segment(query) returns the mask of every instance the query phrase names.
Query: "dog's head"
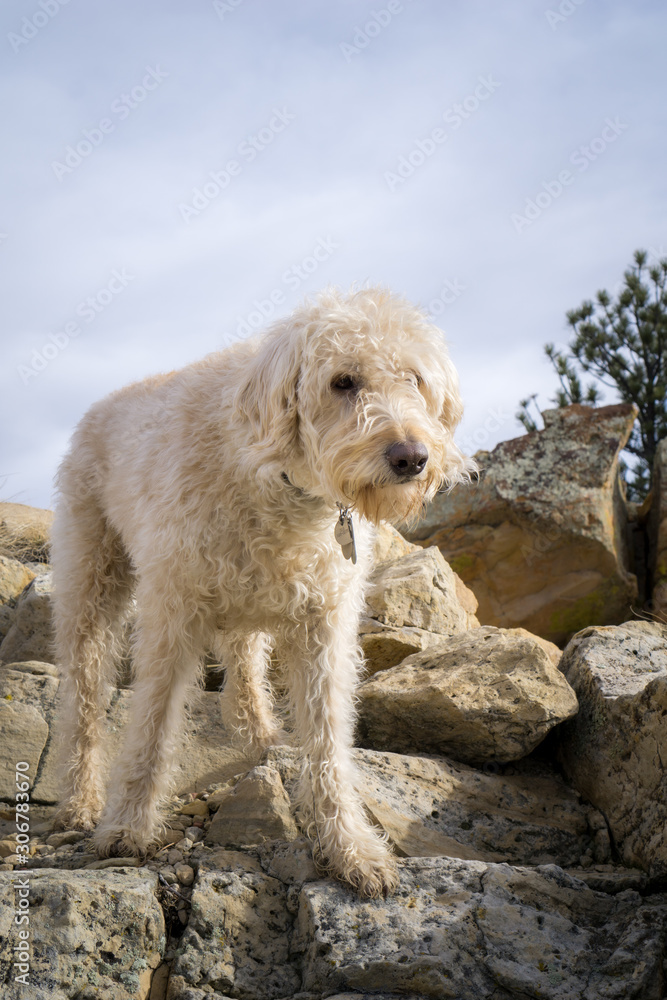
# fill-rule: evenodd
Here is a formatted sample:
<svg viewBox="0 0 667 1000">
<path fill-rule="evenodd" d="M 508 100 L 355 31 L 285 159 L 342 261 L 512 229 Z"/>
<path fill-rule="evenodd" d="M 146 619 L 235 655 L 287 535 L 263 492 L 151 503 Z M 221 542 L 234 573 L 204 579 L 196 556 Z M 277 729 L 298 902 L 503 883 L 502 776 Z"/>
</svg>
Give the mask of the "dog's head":
<svg viewBox="0 0 667 1000">
<path fill-rule="evenodd" d="M 447 353 L 442 333 L 417 309 L 384 290 L 371 287 L 346 295 L 329 290 L 270 331 L 259 347 L 248 382 L 239 390 L 238 405 L 256 427 L 257 445 L 273 475 L 285 473 L 293 483 L 312 496 L 350 506 L 375 523 L 383 519 L 398 523 L 417 515 L 437 490 L 468 478 L 475 465 L 453 443 L 453 433 L 462 415 L 457 375 Z"/>
</svg>

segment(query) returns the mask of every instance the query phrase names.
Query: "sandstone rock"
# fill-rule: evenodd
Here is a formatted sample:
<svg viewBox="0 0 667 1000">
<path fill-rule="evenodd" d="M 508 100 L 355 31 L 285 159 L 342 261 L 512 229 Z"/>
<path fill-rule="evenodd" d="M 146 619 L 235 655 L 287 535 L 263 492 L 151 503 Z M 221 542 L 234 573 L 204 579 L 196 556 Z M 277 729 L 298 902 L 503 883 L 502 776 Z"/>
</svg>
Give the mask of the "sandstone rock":
<svg viewBox="0 0 667 1000">
<path fill-rule="evenodd" d="M 126 868 L 102 872 L 39 870 L 29 874 L 29 908 L 30 956 L 29 987 L 14 981 L 13 948 L 20 943 L 14 917 L 17 898 L 15 888 L 17 873 L 0 873 L 0 980 L 3 1000 L 22 1000 L 26 997 L 80 998 L 98 995 L 109 1000 L 125 1000 L 130 996 L 143 1000 L 148 998 L 152 971 L 159 965 L 166 946 L 163 913 L 155 895 L 157 876 L 145 870 L 133 871 Z"/>
<path fill-rule="evenodd" d="M 552 865 L 529 871 L 474 862 L 425 860 L 404 862 L 400 890 L 381 907 L 373 907 L 345 891 L 318 882 L 303 887 L 298 918 L 299 944 L 303 949 L 303 988 L 322 992 L 344 988 L 369 990 L 386 988 L 432 998 L 455 997 L 459 1000 L 480 1000 L 500 996 L 539 996 L 570 1000 L 574 997 L 660 998 L 661 973 L 654 949 L 662 951 L 662 909 L 644 905 L 636 892 L 610 898 L 594 892 Z"/>
<path fill-rule="evenodd" d="M 531 752 L 553 726 L 572 716 L 578 709 L 575 695 L 538 642 L 523 630 L 504 630 L 486 626 L 446 638 L 439 643 L 368 679 L 359 687 L 359 728 L 361 745 L 376 749 L 412 753 L 444 753 L 471 764 L 517 760 Z"/>
<path fill-rule="evenodd" d="M 667 621 L 667 438 L 659 443 L 655 457 L 652 492 L 653 494 L 648 522 L 649 546 L 649 573 L 652 584 L 652 612 L 660 621 Z"/>
<path fill-rule="evenodd" d="M 374 563 L 376 567 L 399 558 L 417 550 L 421 547 L 410 542 L 395 528 L 387 523 L 382 523 L 377 527 L 374 549 Z"/>
<path fill-rule="evenodd" d="M 610 843 L 603 816 L 589 806 L 552 771 L 534 767 L 508 774 L 484 773 L 442 758 L 426 758 L 363 750 L 354 751 L 358 775 L 357 790 L 376 825 L 384 830 L 399 853 L 405 856 L 438 856 L 524 864 L 556 863 L 562 866 L 577 865 L 584 854 L 601 864 L 610 860 Z M 265 758 L 267 768 L 276 767 L 289 793 L 293 794 L 299 770 L 299 753 L 291 748 L 277 747 L 268 749 Z"/>
<path fill-rule="evenodd" d="M 47 562 L 48 558 L 49 535 L 53 519 L 53 511 L 8 502 L 0 502 L 0 551 L 19 559 L 23 562 Z"/>
<path fill-rule="evenodd" d="M 51 573 L 47 572 L 36 577 L 18 598 L 11 626 L 0 646 L 0 662 L 33 660 L 50 661 L 53 655 L 53 635 L 51 619 L 52 584 Z"/>
<path fill-rule="evenodd" d="M 298 830 L 290 808 L 290 802 L 277 769 L 265 766 L 256 766 L 231 788 L 222 799 L 208 832 L 207 841 L 224 847 L 256 844 L 270 839 L 291 840 L 298 836 Z"/>
<path fill-rule="evenodd" d="M 218 992 L 249 1000 L 289 997 L 298 991 L 300 980 L 295 961 L 289 950 L 289 938 L 293 917 L 287 907 L 287 888 L 276 878 L 265 874 L 256 858 L 243 854 L 218 851 L 207 866 L 202 864 L 193 890 L 191 915 L 173 966 L 169 997 L 182 998 L 187 987 L 209 986 Z"/>
<path fill-rule="evenodd" d="M 410 626 L 444 634 L 450 634 L 478 624 L 473 614 L 464 608 L 459 600 L 455 575 L 437 548 L 433 547 L 406 554 L 379 567 L 372 575 L 366 600 L 369 616 L 383 624 L 397 627 Z M 468 594 L 468 607 L 473 607 L 475 602 L 473 595 Z"/>
<path fill-rule="evenodd" d="M 360 623 L 359 640 L 364 656 L 366 674 L 371 675 L 399 664 L 408 656 L 426 649 L 442 640 L 441 634 L 409 626 L 399 627 L 384 625 L 369 617 L 363 617 Z"/>
<path fill-rule="evenodd" d="M 34 779 L 48 736 L 48 725 L 38 711 L 32 706 L 19 703 L 9 702 L 4 699 L 0 702 L 0 799 L 13 800 L 16 793 L 16 762 L 29 764 L 26 774 L 30 781 Z"/>
<path fill-rule="evenodd" d="M 16 559 L 0 554 L 0 604 L 3 604 L 19 596 L 24 589 L 34 578 L 35 574 Z"/>
<path fill-rule="evenodd" d="M 395 558 L 388 558 L 372 573 L 366 600 L 367 614 L 361 622 L 360 639 L 369 674 L 393 666 L 412 653 L 429 647 L 435 640 L 434 635 L 447 635 L 477 626 L 475 597 L 450 568 L 437 548 L 421 549 L 412 545 L 412 550 Z"/>
<path fill-rule="evenodd" d="M 579 697 L 580 713 L 560 731 L 560 757 L 566 772 L 580 792 L 605 814 L 616 845 L 625 864 L 640 866 L 655 874 L 667 874 L 667 842 L 664 835 L 667 818 L 667 776 L 664 765 L 667 758 L 667 626 L 646 622 L 628 622 L 621 626 L 587 628 L 572 639 L 563 656 L 562 669 Z"/>
<path fill-rule="evenodd" d="M 449 563 L 474 592 L 479 604 L 478 617 L 482 623 L 503 626 L 520 626 L 560 644 L 586 625 L 619 623 L 627 618 L 637 598 L 636 579 L 629 571 L 626 505 L 618 481 L 618 456 L 630 434 L 636 410 L 625 404 L 594 409 L 578 405 L 544 412 L 545 429 L 500 444 L 491 452 L 477 458 L 485 471 L 478 486 L 436 496 L 424 519 L 406 536 L 427 545 L 438 545 Z"/>
<path fill-rule="evenodd" d="M 219 852 L 204 861 L 194 888 L 190 923 L 184 933 L 170 979 L 169 1000 L 181 1000 L 211 989 L 245 1000 L 270 1000 L 298 996 L 390 995 L 435 1000 L 514 1000 L 520 996 L 560 999 L 614 997 L 618 1000 L 661 1000 L 666 907 L 663 899 L 646 902 L 632 889 L 613 896 L 596 892 L 555 866 L 524 869 L 480 862 L 436 858 L 402 861 L 400 887 L 388 900 L 363 901 L 348 888 L 330 880 L 314 879 L 302 841 L 243 852 Z"/>
</svg>

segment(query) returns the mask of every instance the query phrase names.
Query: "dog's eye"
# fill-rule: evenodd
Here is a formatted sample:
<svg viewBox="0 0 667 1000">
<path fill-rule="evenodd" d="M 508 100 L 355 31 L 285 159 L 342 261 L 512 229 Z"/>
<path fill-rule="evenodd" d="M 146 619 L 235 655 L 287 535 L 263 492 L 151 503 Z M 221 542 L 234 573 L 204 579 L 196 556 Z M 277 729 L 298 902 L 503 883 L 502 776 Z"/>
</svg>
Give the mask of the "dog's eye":
<svg viewBox="0 0 667 1000">
<path fill-rule="evenodd" d="M 346 374 L 337 376 L 332 382 L 331 385 L 333 389 L 346 392 L 349 391 L 354 390 L 359 386 L 353 376 Z"/>
</svg>

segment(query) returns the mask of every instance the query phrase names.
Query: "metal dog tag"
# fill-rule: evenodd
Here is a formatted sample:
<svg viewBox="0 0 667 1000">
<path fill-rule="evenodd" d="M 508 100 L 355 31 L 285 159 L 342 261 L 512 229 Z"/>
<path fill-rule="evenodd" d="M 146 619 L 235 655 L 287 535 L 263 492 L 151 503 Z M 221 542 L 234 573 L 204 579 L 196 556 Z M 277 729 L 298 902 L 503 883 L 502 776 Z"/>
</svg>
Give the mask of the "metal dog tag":
<svg viewBox="0 0 667 1000">
<path fill-rule="evenodd" d="M 351 559 L 352 563 L 356 565 L 357 557 L 352 516 L 348 508 L 344 508 L 339 504 L 340 514 L 334 529 L 334 534 L 336 541 L 340 544 L 343 554 L 346 559 Z"/>
</svg>

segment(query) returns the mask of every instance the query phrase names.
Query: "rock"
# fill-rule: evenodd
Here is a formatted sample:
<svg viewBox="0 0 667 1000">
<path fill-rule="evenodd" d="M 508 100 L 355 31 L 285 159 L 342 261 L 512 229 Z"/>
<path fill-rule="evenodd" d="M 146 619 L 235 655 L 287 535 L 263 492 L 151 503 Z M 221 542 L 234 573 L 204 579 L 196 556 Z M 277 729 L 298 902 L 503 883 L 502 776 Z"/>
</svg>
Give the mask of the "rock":
<svg viewBox="0 0 667 1000">
<path fill-rule="evenodd" d="M 374 548 L 374 564 L 377 568 L 384 563 L 393 561 L 412 552 L 419 550 L 420 546 L 409 542 L 396 528 L 384 522 L 377 527 Z"/>
<path fill-rule="evenodd" d="M 0 969 L 3 999 L 21 1000 L 25 997 L 83 998 L 98 995 L 109 1000 L 124 1000 L 129 996 L 144 1000 L 148 998 L 152 971 L 160 964 L 166 946 L 164 918 L 156 896 L 157 876 L 145 870 L 134 871 L 127 869 L 100 872 L 39 870 L 29 874 L 29 910 L 30 951 L 28 987 L 14 981 L 13 948 L 20 943 L 14 916 L 17 899 L 17 873 L 0 873 Z"/>
<path fill-rule="evenodd" d="M 497 445 L 493 452 L 477 456 L 484 473 L 478 486 L 436 496 L 427 510 L 425 519 L 406 534 L 411 540 L 439 546 L 446 560 L 475 594 L 479 604 L 480 622 L 505 627 L 520 626 L 562 645 L 576 631 L 591 624 L 615 624 L 626 619 L 637 599 L 637 583 L 630 567 L 626 506 L 618 480 L 618 457 L 631 432 L 636 410 L 627 404 L 597 408 L 578 405 L 544 412 L 545 429 Z"/>
<path fill-rule="evenodd" d="M 53 519 L 53 511 L 3 501 L 0 505 L 0 551 L 24 562 L 48 562 L 49 535 Z"/>
<path fill-rule="evenodd" d="M 442 640 L 442 635 L 410 626 L 398 627 L 383 625 L 368 617 L 363 617 L 360 623 L 359 640 L 364 656 L 366 674 L 371 675 L 399 664 L 408 656 L 426 649 Z"/>
<path fill-rule="evenodd" d="M 14 558 L 0 554 L 0 604 L 4 604 L 17 597 L 34 578 L 36 574 Z"/>
<path fill-rule="evenodd" d="M 628 622 L 621 626 L 595 627 L 583 630 L 570 642 L 563 656 L 562 669 L 580 700 L 580 713 L 559 732 L 559 755 L 566 772 L 578 790 L 605 814 L 613 837 L 624 863 L 638 866 L 660 875 L 667 873 L 667 843 L 664 832 L 667 819 L 667 776 L 664 763 L 667 759 L 667 626 L 646 622 Z"/>
<path fill-rule="evenodd" d="M 197 816 L 204 817 L 208 816 L 209 810 L 207 803 L 199 799 L 194 800 L 194 801 L 186 803 L 180 810 L 181 814 L 189 816 Z"/>
<path fill-rule="evenodd" d="M 551 728 L 577 712 L 577 698 L 540 644 L 522 629 L 506 630 L 485 626 L 445 638 L 441 642 L 366 680 L 358 689 L 360 745 L 375 749 L 409 753 L 444 753 L 467 763 L 504 762 L 523 758 L 537 746 Z"/>
<path fill-rule="evenodd" d="M 287 888 L 276 878 L 265 874 L 256 858 L 243 854 L 221 851 L 214 854 L 208 866 L 202 864 L 193 891 L 190 921 L 184 932 L 178 954 L 173 965 L 169 996 L 175 999 L 183 997 L 185 988 L 207 985 L 220 993 L 256 1000 L 294 996 L 300 986 L 300 977 L 294 956 L 290 955 L 289 938 L 293 917 L 287 907 Z"/>
<path fill-rule="evenodd" d="M 412 550 L 395 558 L 386 558 L 371 575 L 366 601 L 366 615 L 361 622 L 360 639 L 366 662 L 367 671 L 371 674 L 395 665 L 410 654 L 427 648 L 435 642 L 437 635 L 447 635 L 477 626 L 475 597 L 450 568 L 437 548 L 421 549 L 411 545 Z"/>
<path fill-rule="evenodd" d="M 431 998 L 455 997 L 459 1000 L 480 1000 L 500 996 L 545 996 L 566 1000 L 575 996 L 631 998 L 661 997 L 661 972 L 656 952 L 662 952 L 664 908 L 644 905 L 636 892 L 610 898 L 594 892 L 553 865 L 531 871 L 474 862 L 427 859 L 403 863 L 400 891 L 376 909 L 343 890 L 318 882 L 303 887 L 298 918 L 299 946 L 303 948 L 303 988 L 317 991 L 384 989 L 390 982 L 393 990 Z"/>
<path fill-rule="evenodd" d="M 53 803 L 58 799 L 55 784 L 55 769 L 52 765 L 52 760 L 55 756 L 51 736 L 51 728 L 55 714 L 56 699 L 59 682 L 55 677 L 39 671 L 50 668 L 49 664 L 27 663 L 10 665 L 0 669 L 0 713 L 5 705 L 11 705 L 24 721 L 11 739 L 8 733 L 0 736 L 0 754 L 4 750 L 13 761 L 11 768 L 12 774 L 17 761 L 24 760 L 30 765 L 26 776 L 30 782 L 31 814 L 34 821 L 37 804 Z M 11 791 L 0 776 L 0 798 L 14 797 L 15 787 Z M 6 781 L 11 784 L 11 776 L 3 771 Z M 7 724 L 11 722 L 10 716 L 6 716 Z M 25 725 L 25 738 L 21 734 Z M 24 756 L 21 746 L 26 747 Z"/>
<path fill-rule="evenodd" d="M 433 547 L 409 553 L 382 565 L 372 574 L 366 600 L 368 615 L 382 624 L 396 627 L 409 626 L 443 634 L 451 634 L 479 624 L 468 609 L 475 607 L 475 598 L 461 584 L 457 587 L 455 575 L 437 548 Z M 463 606 L 458 596 L 459 592 L 466 595 L 467 608 Z"/>
<path fill-rule="evenodd" d="M 206 841 L 226 847 L 257 844 L 265 840 L 291 840 L 298 836 L 298 830 L 290 809 L 290 801 L 284 788 L 278 770 L 267 766 L 256 766 L 229 790 L 221 802 L 208 831 Z"/>
<path fill-rule="evenodd" d="M 51 618 L 52 588 L 51 572 L 48 572 L 35 577 L 18 598 L 11 626 L 0 646 L 0 660 L 5 662 L 30 660 L 51 661 L 53 656 L 53 634 Z"/>
<path fill-rule="evenodd" d="M 652 582 L 651 610 L 658 620 L 667 621 L 667 438 L 658 444 L 655 457 L 652 492 L 653 496 L 648 521 L 649 553 L 649 576 Z"/>
<path fill-rule="evenodd" d="M 33 707 L 29 705 L 7 701 L 3 699 L 0 703 L 0 799 L 13 801 L 16 793 L 16 762 L 26 763 L 28 767 L 25 773 L 32 784 L 48 737 L 48 725 L 39 712 Z"/>
<path fill-rule="evenodd" d="M 356 789 L 376 825 L 384 830 L 401 856 L 442 856 L 519 864 L 557 863 L 561 866 L 575 866 L 586 853 L 599 864 L 610 860 L 610 845 L 604 818 L 581 799 L 558 775 L 546 766 L 484 773 L 442 758 L 426 758 L 358 749 L 353 752 L 357 769 Z M 277 768 L 289 794 L 293 796 L 299 771 L 299 753 L 291 748 L 275 747 L 265 753 L 266 766 Z"/>
<path fill-rule="evenodd" d="M 314 1000 L 333 995 L 387 995 L 438 1000 L 447 996 L 461 1000 L 510 1000 L 537 996 L 560 999 L 614 997 L 618 1000 L 661 1000 L 665 913 L 664 897 L 646 901 L 631 889 L 613 896 L 596 892 L 555 866 L 541 866 L 534 870 L 473 861 L 430 858 L 400 862 L 401 883 L 396 893 L 385 900 L 362 900 L 350 889 L 331 880 L 315 879 L 302 840 L 243 852 L 218 852 L 202 862 L 192 897 L 192 916 L 180 942 L 170 981 L 169 1000 L 184 1000 L 189 991 L 214 991 L 246 1000 L 269 1000 L 304 995 Z"/>
<path fill-rule="evenodd" d="M 195 874 L 194 870 L 190 865 L 184 864 L 179 864 L 175 870 L 176 877 L 179 883 L 184 886 L 189 886 L 193 883 Z"/>
</svg>

